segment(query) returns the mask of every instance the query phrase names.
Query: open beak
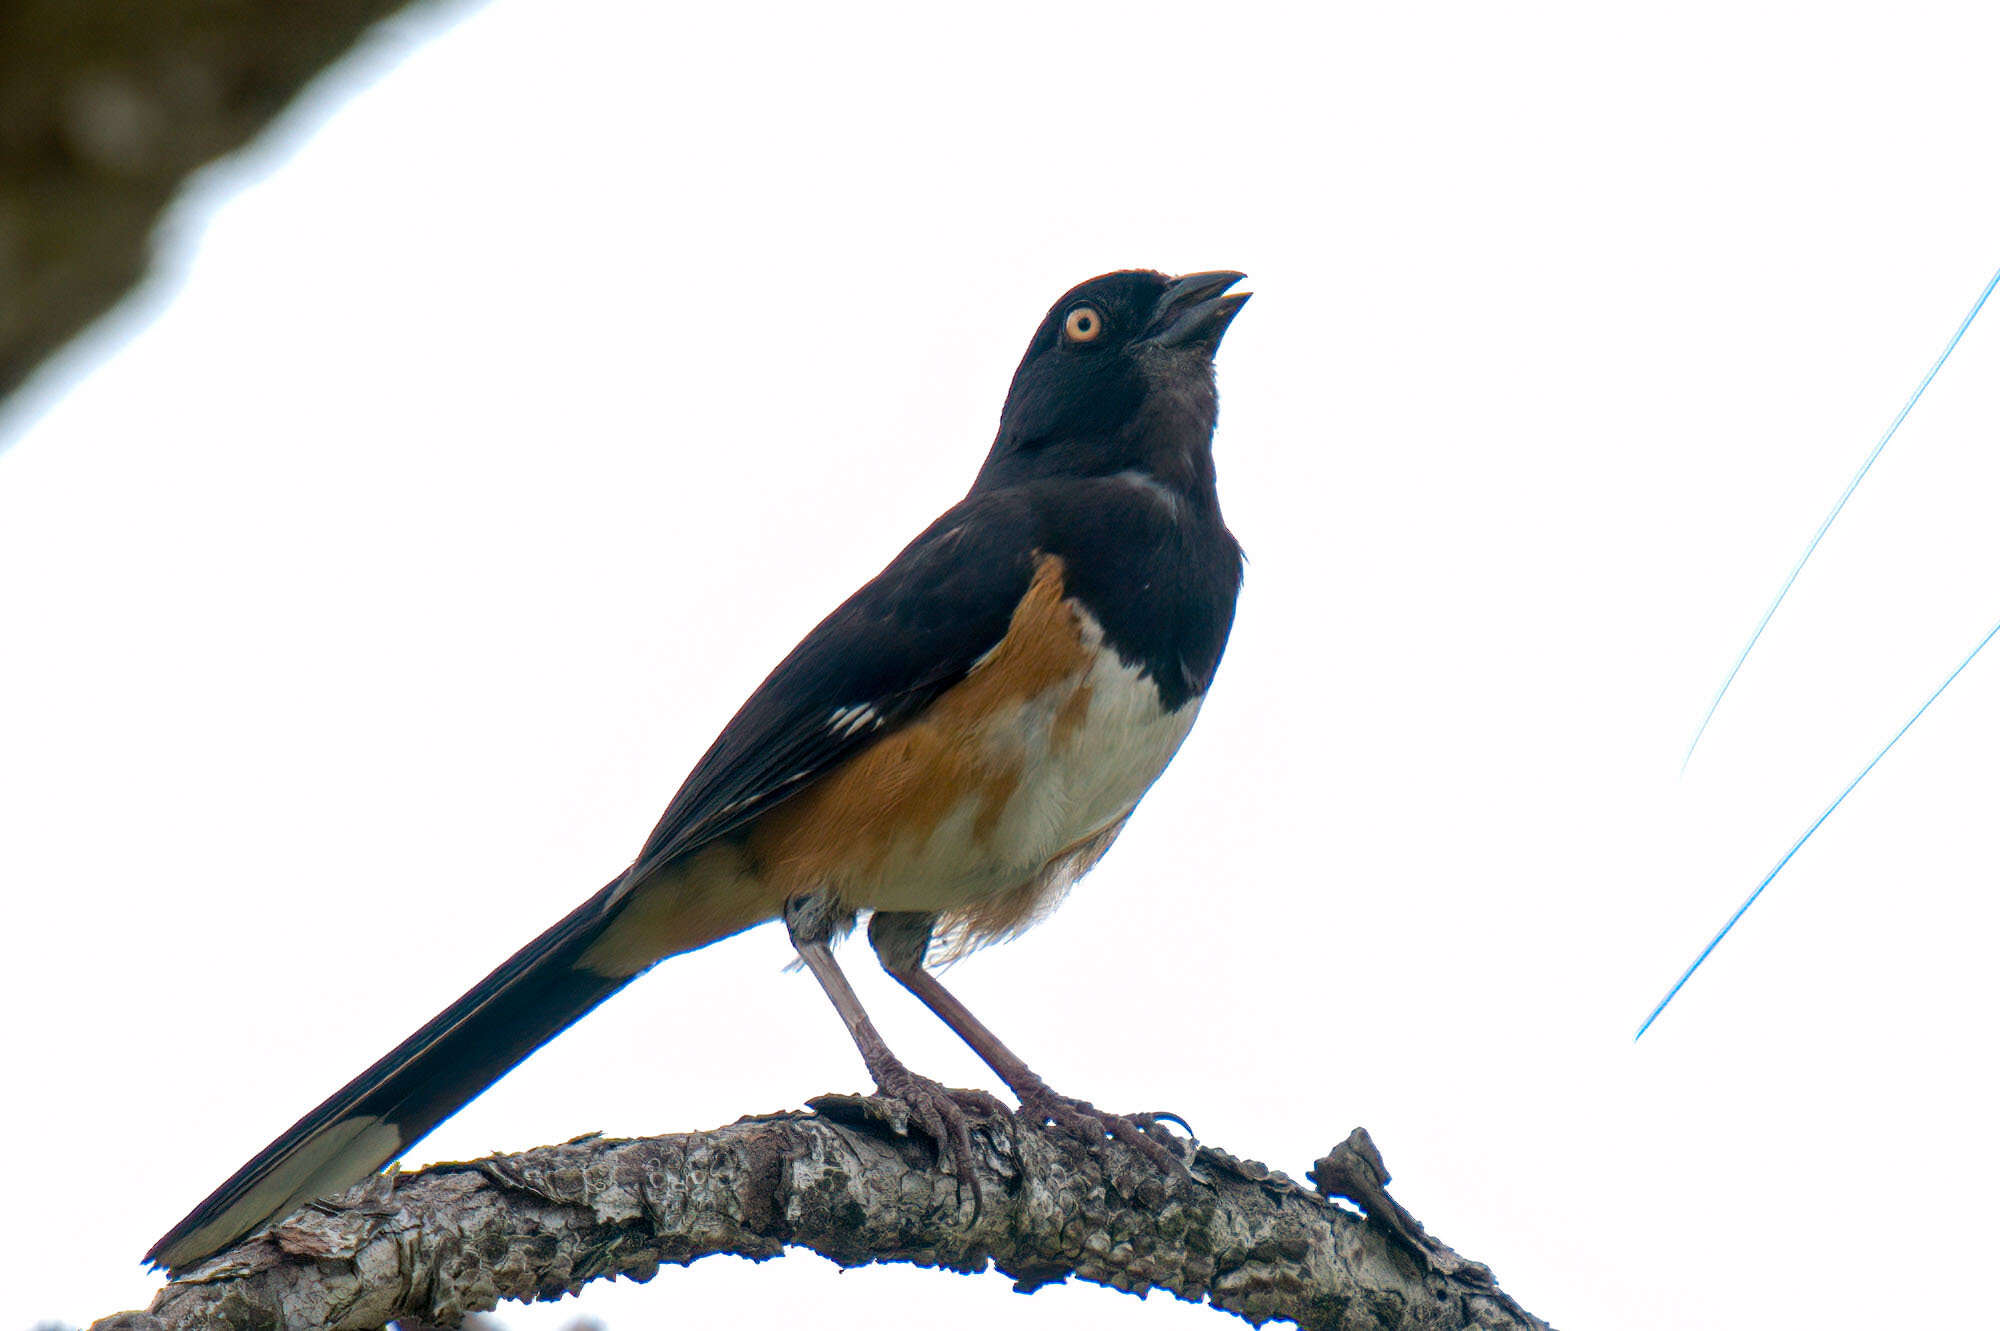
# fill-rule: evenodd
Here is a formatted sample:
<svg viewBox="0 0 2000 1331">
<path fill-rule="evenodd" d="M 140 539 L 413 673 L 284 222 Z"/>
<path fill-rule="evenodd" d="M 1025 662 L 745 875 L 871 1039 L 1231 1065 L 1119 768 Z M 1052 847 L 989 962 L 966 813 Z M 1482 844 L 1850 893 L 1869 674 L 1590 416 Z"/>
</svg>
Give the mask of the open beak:
<svg viewBox="0 0 2000 1331">
<path fill-rule="evenodd" d="M 1216 271 L 1185 275 L 1172 282 L 1160 297 L 1151 320 L 1139 340 L 1166 347 L 1197 345 L 1213 352 L 1230 323 L 1252 293 L 1222 294 L 1245 277 L 1242 272 Z"/>
</svg>

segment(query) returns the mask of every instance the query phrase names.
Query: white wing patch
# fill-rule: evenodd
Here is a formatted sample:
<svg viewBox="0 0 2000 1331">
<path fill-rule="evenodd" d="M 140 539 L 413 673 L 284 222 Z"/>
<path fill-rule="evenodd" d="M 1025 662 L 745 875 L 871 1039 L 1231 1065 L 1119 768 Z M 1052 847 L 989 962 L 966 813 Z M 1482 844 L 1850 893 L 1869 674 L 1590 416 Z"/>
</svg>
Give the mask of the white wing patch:
<svg viewBox="0 0 2000 1331">
<path fill-rule="evenodd" d="M 878 728 L 883 724 L 883 719 L 876 708 L 869 704 L 857 704 L 836 709 L 827 720 L 827 727 L 835 737 L 847 738 L 863 731 Z"/>
</svg>

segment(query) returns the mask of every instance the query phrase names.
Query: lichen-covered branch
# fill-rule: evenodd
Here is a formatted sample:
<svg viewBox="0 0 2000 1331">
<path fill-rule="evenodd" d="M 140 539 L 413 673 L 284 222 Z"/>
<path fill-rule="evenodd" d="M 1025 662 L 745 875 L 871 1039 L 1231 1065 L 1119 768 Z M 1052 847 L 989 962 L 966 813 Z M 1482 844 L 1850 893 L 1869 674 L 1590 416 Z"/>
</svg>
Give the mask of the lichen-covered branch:
<svg viewBox="0 0 2000 1331">
<path fill-rule="evenodd" d="M 0 0 L 0 398 L 13 391 L 42 360 L 126 293 L 147 269 L 153 226 L 183 180 L 201 165 L 248 142 L 315 76 L 348 50 L 369 25 L 405 6 L 404 0 Z"/>
<path fill-rule="evenodd" d="M 930 1142 L 909 1132 L 892 1102 L 834 1095 L 815 1102 L 816 1113 L 752 1117 L 713 1131 L 634 1140 L 596 1138 L 377 1178 L 334 1201 L 315 1205 L 168 1284 L 149 1309 L 100 1320 L 92 1331 L 170 1331 L 197 1327 L 374 1329 L 393 1321 L 451 1328 L 502 1299 L 551 1299 L 612 1274 L 647 1281 L 659 1268 L 722 1252 L 762 1260 L 796 1245 L 846 1266 L 893 1261 L 969 1272 L 997 1267 L 1025 1291 L 1073 1277 L 1139 1293 L 1156 1287 L 1233 1312 L 1254 1323 L 1287 1318 L 1308 1329 L 1547 1328 L 1497 1289 L 1489 1272 L 1435 1243 L 1380 1190 L 1388 1175 L 1360 1130 L 1315 1167 L 1322 1187 L 1360 1191 L 1376 1208 L 1366 1219 L 1277 1173 L 1210 1148 L 1174 1141 L 1188 1168 L 1168 1174 L 1118 1142 L 1090 1143 L 1001 1114 L 975 1118 L 980 1195 L 938 1169 Z"/>
</svg>

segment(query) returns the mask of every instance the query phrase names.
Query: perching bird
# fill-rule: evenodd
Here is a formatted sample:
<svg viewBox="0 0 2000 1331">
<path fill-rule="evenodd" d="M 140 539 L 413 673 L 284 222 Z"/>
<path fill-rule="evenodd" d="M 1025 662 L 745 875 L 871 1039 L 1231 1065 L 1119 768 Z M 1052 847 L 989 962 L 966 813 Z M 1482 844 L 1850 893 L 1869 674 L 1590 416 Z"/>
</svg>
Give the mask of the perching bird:
<svg viewBox="0 0 2000 1331">
<path fill-rule="evenodd" d="M 1123 271 L 1079 284 L 1047 312 L 1013 378 L 995 440 L 969 492 L 809 634 L 766 678 L 691 771 L 632 866 L 264 1149 L 154 1245 L 146 1260 L 179 1272 L 315 1197 L 338 1193 L 384 1167 L 537 1049 L 657 962 L 779 917 L 846 1024 L 880 1093 L 902 1100 L 962 1176 L 972 1172 L 965 1112 L 949 1090 L 908 1070 L 888 1049 L 837 966 L 829 945 L 869 911 L 868 937 L 885 969 L 961 1036 L 1039 1121 L 1160 1151 L 1131 1120 L 1055 1094 L 924 969 L 929 956 L 960 953 L 1025 930 L 1103 855 L 1191 729 L 1225 648 L 1241 580 L 1241 550 L 1221 518 L 1211 447 L 1217 412 L 1212 356 L 1248 293 L 1226 294 L 1242 274 Z"/>
</svg>

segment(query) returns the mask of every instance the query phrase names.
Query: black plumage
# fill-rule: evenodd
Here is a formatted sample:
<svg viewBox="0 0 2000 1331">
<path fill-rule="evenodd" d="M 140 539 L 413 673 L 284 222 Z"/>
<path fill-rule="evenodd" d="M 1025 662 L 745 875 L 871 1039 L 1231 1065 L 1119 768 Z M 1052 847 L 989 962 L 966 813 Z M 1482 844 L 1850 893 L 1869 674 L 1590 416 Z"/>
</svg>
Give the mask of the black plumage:
<svg viewBox="0 0 2000 1331">
<path fill-rule="evenodd" d="M 147 1260 L 180 1271 L 313 1196 L 340 1190 L 391 1160 L 654 961 L 785 912 L 796 943 L 828 989 L 823 937 L 803 931 L 788 902 L 801 885 L 777 882 L 785 896 L 719 906 L 688 868 L 707 852 L 724 851 L 731 892 L 778 873 L 747 852 L 761 820 L 906 730 L 966 684 L 1012 632 L 1039 573 L 1054 566 L 1076 625 L 1101 633 L 1101 648 L 1153 687 L 1162 717 L 1196 704 L 1213 679 L 1230 628 L 1241 574 L 1240 549 L 1222 521 L 1210 448 L 1216 410 L 1211 355 L 1246 296 L 1224 294 L 1241 275 L 1221 272 L 1177 279 L 1134 270 L 1098 277 L 1068 292 L 1041 322 L 1013 379 L 994 443 L 969 493 L 819 625 L 767 677 L 692 770 L 631 867 L 261 1152 L 156 1244 Z M 1129 807 L 1063 854 L 1079 874 L 1114 838 Z M 606 965 L 599 954 L 618 931 L 658 944 L 633 965 Z M 872 1072 L 892 1093 L 931 1094 L 908 1079 L 888 1087 L 900 1064 L 863 1046 Z M 937 1119 L 935 1099 L 918 1114 L 943 1143 L 952 1126 Z M 1009 1078 L 1025 1102 L 1048 1089 Z M 1140 773 L 1134 804 L 1158 770 Z"/>
</svg>

